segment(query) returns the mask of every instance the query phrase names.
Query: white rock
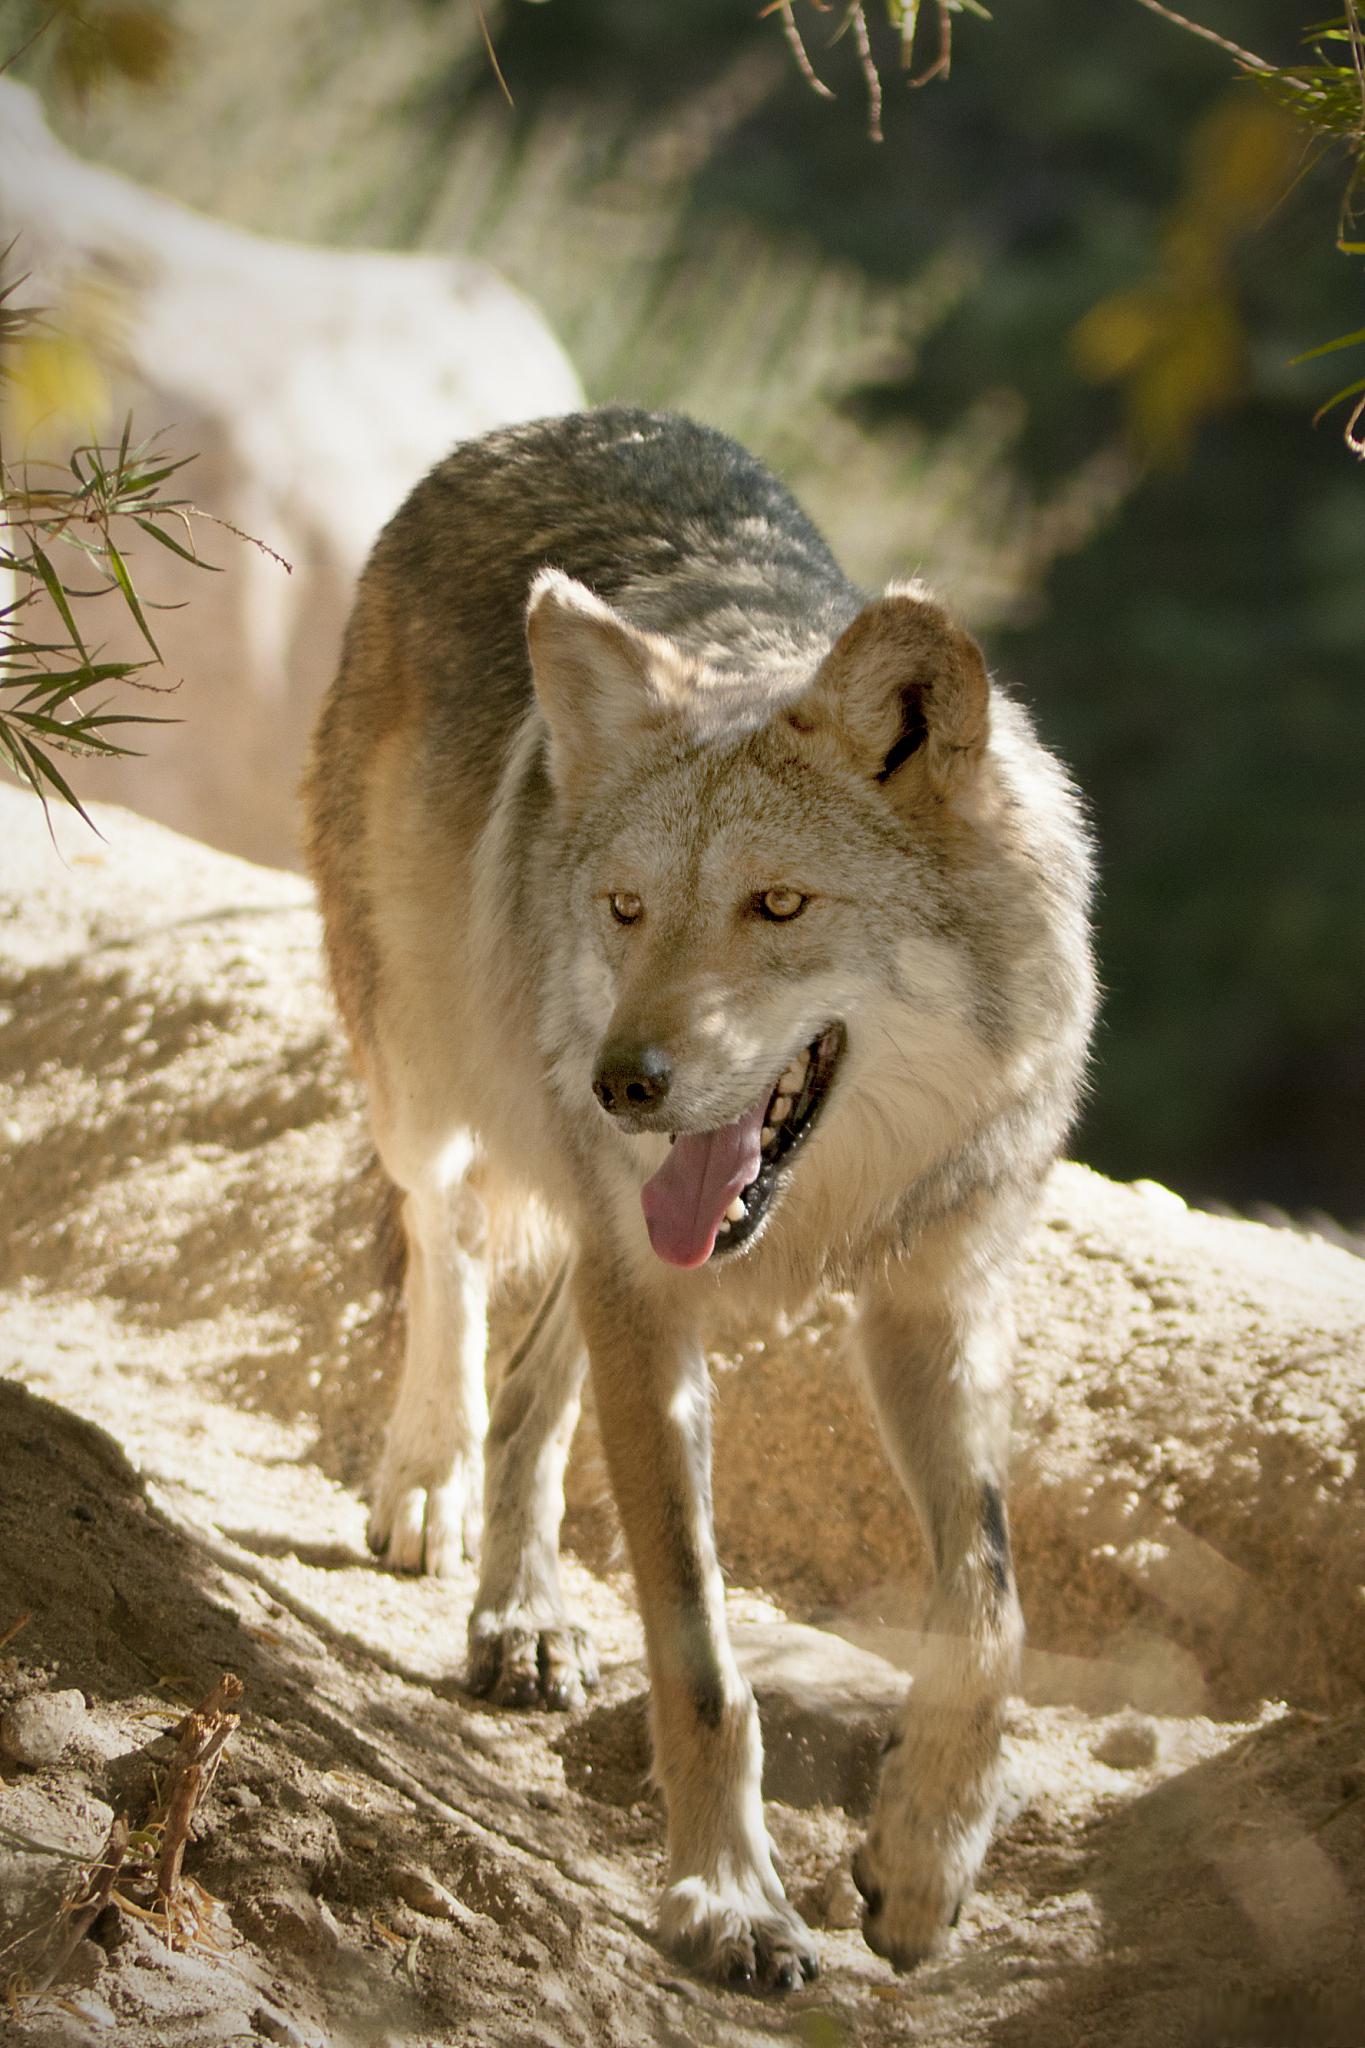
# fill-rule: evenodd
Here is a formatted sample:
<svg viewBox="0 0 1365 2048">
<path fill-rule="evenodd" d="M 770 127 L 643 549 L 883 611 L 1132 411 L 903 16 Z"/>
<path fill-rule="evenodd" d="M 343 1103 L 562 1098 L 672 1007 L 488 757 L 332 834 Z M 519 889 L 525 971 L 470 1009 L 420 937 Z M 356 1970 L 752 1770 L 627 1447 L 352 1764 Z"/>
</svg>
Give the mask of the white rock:
<svg viewBox="0 0 1365 2048">
<path fill-rule="evenodd" d="M 186 608 L 149 614 L 166 663 L 161 680 L 185 685 L 169 704 L 135 704 L 184 722 L 152 731 L 141 760 L 73 764 L 70 777 L 83 795 L 126 803 L 193 836 L 272 865 L 298 866 L 295 789 L 318 701 L 334 672 L 354 580 L 379 529 L 419 477 L 455 443 L 505 423 L 573 409 L 582 398 L 575 372 L 538 312 L 498 276 L 473 259 L 335 250 L 275 241 L 217 221 L 69 153 L 48 131 L 35 95 L 0 77 L 0 246 L 18 236 L 14 268 L 28 277 L 14 301 L 60 308 L 94 278 L 111 306 L 112 437 L 130 409 L 137 439 L 169 428 L 168 450 L 197 458 L 173 489 L 282 554 L 293 571 L 212 526 L 201 528 L 202 552 L 225 573 L 198 573 L 153 544 L 138 545 L 134 568 L 145 599 Z M 97 621 L 102 658 L 142 658 L 147 650 L 123 611 L 106 601 Z"/>
<path fill-rule="evenodd" d="M 1157 1760 L 1160 1748 L 1159 1737 L 1155 1724 L 1145 1718 L 1124 1717 L 1113 1722 L 1092 1745 L 1092 1753 L 1096 1759 L 1114 1769 L 1133 1770 L 1146 1768 Z"/>
<path fill-rule="evenodd" d="M 74 1689 L 33 1692 L 12 1703 L 0 1718 L 0 1752 L 13 1761 L 34 1768 L 57 1762 L 84 1726 L 87 1710 L 82 1692 Z"/>
<path fill-rule="evenodd" d="M 464 1924 L 472 1923 L 478 1917 L 424 1866 L 403 1866 L 394 1871 L 393 1882 L 398 1895 L 415 1910 L 430 1917 L 447 1919 Z"/>
<path fill-rule="evenodd" d="M 796 1807 L 830 1805 L 858 1814 L 869 1810 L 878 1777 L 883 1743 L 908 1690 L 905 1677 L 887 1662 L 821 1630 L 793 1623 L 737 1624 L 733 1630 L 736 1657 L 756 1696 L 763 1733 L 765 1795 Z"/>
</svg>

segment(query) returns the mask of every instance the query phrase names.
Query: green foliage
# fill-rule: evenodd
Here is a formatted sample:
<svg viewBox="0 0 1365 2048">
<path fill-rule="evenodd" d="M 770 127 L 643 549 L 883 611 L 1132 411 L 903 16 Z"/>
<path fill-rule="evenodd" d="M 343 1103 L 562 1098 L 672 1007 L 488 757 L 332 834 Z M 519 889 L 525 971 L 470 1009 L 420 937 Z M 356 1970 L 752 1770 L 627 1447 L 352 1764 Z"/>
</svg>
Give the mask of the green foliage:
<svg viewBox="0 0 1365 2048">
<path fill-rule="evenodd" d="M 1322 143 L 1340 145 L 1348 160 L 1347 180 L 1341 204 L 1338 247 L 1347 254 L 1365 254 L 1365 244 L 1350 239 L 1357 194 L 1365 175 L 1365 38 L 1355 0 L 1347 0 L 1345 13 L 1304 30 L 1303 43 L 1312 53 L 1312 61 L 1277 66 L 1225 42 L 1242 69 L 1300 130 Z M 1318 420 L 1342 402 L 1355 399 L 1342 436 L 1352 453 L 1365 458 L 1365 381 L 1364 377 L 1345 386 L 1319 407 Z M 1295 362 L 1308 361 L 1361 341 L 1357 333 L 1300 353 Z M 1192 26 L 1152 0 L 1142 2 L 1186 27 Z"/>
<path fill-rule="evenodd" d="M 1313 53 L 1311 62 L 1276 67 L 1255 59 L 1247 66 L 1265 91 L 1300 124 L 1324 139 L 1344 145 L 1351 164 L 1345 210 L 1349 214 L 1353 192 L 1365 175 L 1365 42 L 1355 0 L 1350 0 L 1345 14 L 1309 27 L 1303 34 L 1304 45 Z"/>
<path fill-rule="evenodd" d="M 189 501 L 167 495 L 167 487 L 191 458 L 166 459 L 151 442 L 134 447 L 128 422 L 116 446 L 80 445 L 62 466 L 48 461 L 8 461 L 0 442 L 0 576 L 8 594 L 0 610 L 0 762 L 47 803 L 53 795 L 88 818 L 53 754 L 118 756 L 136 751 L 112 736 L 131 727 L 168 722 L 154 714 L 110 708 L 110 690 L 122 685 L 156 689 L 148 673 L 161 659 L 128 563 L 129 532 L 139 533 L 195 567 L 210 568 L 196 553 Z M 94 601 L 111 597 L 129 612 L 148 651 L 142 660 L 102 660 L 82 626 Z M 16 358 L 27 344 L 58 341 L 37 311 L 13 303 L 22 279 L 0 287 L 0 379 L 16 382 Z M 44 597 L 59 621 L 62 637 L 33 637 L 29 623 Z"/>
</svg>

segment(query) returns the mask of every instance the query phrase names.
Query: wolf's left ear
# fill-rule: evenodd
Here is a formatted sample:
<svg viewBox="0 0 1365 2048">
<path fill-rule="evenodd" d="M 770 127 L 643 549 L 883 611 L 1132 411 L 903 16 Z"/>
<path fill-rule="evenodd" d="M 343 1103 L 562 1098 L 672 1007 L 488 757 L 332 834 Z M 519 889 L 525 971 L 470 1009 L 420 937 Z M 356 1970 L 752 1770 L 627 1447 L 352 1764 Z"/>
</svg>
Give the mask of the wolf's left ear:
<svg viewBox="0 0 1365 2048">
<path fill-rule="evenodd" d="M 940 798 L 965 793 L 984 751 L 990 729 L 990 688 L 983 657 L 974 640 L 916 585 L 893 586 L 861 612 L 831 649 L 808 692 L 788 712 L 796 731 L 831 730 L 843 750 L 894 795 L 926 787 Z"/>
<path fill-rule="evenodd" d="M 635 626 L 585 586 L 556 568 L 539 571 L 530 590 L 526 627 L 535 691 L 550 732 L 550 771 L 553 782 L 565 801 L 578 802 L 592 782 L 649 737 L 676 720 L 689 699 L 697 667 L 671 640 Z"/>
</svg>

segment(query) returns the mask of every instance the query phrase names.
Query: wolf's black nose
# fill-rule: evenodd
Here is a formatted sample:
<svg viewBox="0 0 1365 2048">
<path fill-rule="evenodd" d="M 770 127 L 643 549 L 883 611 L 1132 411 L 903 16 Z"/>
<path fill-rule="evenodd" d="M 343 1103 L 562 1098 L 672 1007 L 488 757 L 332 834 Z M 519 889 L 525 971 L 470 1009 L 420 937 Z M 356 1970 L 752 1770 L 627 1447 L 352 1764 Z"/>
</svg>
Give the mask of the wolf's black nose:
<svg viewBox="0 0 1365 2048">
<path fill-rule="evenodd" d="M 603 1108 L 614 1115 L 651 1109 L 667 1095 L 671 1082 L 672 1068 L 668 1055 L 656 1046 L 632 1044 L 611 1044 L 603 1048 L 593 1079 L 593 1089 Z"/>
</svg>

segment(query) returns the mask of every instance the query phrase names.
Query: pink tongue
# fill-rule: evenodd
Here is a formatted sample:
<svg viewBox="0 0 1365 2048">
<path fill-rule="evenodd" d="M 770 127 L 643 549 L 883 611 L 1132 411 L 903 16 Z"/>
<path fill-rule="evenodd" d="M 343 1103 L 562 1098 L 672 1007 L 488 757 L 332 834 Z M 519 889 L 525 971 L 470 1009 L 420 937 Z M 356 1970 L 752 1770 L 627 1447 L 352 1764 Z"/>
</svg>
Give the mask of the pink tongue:
<svg viewBox="0 0 1365 2048">
<path fill-rule="evenodd" d="M 760 1136 L 767 1098 L 735 1122 L 716 1131 L 679 1135 L 663 1165 L 642 1188 L 641 1201 L 653 1251 L 664 1261 L 681 1268 L 696 1268 L 709 1258 L 727 1206 L 757 1175 L 761 1161 Z"/>
</svg>

